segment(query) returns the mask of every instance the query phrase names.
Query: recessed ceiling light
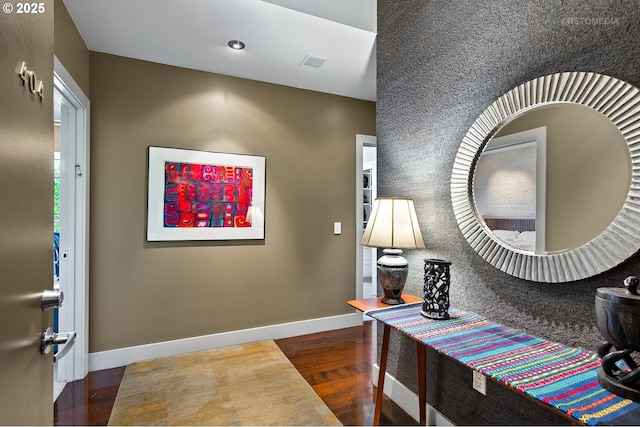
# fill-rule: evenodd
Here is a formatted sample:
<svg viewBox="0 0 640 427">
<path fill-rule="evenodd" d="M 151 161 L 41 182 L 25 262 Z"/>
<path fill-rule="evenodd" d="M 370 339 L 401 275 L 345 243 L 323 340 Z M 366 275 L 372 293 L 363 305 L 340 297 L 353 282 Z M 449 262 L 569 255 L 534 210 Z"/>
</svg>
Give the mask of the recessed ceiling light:
<svg viewBox="0 0 640 427">
<path fill-rule="evenodd" d="M 228 42 L 228 46 L 233 49 L 236 50 L 241 50 L 245 48 L 245 43 L 239 40 L 232 40 Z"/>
</svg>

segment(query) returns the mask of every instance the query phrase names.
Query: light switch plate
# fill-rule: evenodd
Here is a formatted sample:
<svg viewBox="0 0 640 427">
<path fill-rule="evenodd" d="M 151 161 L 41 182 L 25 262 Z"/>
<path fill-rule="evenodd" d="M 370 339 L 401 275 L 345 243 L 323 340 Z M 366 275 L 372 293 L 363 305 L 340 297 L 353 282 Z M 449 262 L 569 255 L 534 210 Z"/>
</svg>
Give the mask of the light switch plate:
<svg viewBox="0 0 640 427">
<path fill-rule="evenodd" d="M 341 233 L 341 222 L 334 222 L 334 235 L 340 235 Z"/>
<path fill-rule="evenodd" d="M 473 379 L 472 381 L 473 389 L 486 396 L 486 377 L 481 373 L 474 370 L 473 373 Z"/>
</svg>

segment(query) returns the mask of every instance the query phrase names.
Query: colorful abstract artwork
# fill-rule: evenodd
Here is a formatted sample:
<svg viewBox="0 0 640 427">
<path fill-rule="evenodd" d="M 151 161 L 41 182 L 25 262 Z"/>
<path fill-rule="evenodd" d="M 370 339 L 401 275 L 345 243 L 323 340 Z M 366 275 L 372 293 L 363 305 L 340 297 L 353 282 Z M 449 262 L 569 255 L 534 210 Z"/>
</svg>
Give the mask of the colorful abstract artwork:
<svg viewBox="0 0 640 427">
<path fill-rule="evenodd" d="M 251 225 L 247 220 L 248 209 L 252 201 L 253 169 L 249 167 L 187 163 L 167 162 L 165 166 L 164 217 L 164 227 L 247 227 Z"/>
<path fill-rule="evenodd" d="M 155 147 L 149 147 L 149 182 L 147 240 L 211 240 L 264 239 L 264 230 L 265 158 L 261 156 L 241 155 Z"/>
</svg>

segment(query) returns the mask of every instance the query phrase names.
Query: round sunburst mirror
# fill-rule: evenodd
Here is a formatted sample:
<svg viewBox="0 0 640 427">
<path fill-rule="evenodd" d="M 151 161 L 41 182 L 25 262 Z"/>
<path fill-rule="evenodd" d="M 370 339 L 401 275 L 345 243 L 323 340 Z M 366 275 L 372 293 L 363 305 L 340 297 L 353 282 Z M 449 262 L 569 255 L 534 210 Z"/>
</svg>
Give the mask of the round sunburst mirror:
<svg viewBox="0 0 640 427">
<path fill-rule="evenodd" d="M 455 159 L 451 180 L 451 196 L 455 216 L 462 233 L 475 251 L 496 268 L 517 277 L 538 282 L 569 282 L 593 276 L 619 265 L 640 250 L 640 113 L 640 91 L 624 81 L 596 73 L 571 72 L 543 76 L 520 85 L 501 96 L 478 117 L 464 137 Z"/>
</svg>

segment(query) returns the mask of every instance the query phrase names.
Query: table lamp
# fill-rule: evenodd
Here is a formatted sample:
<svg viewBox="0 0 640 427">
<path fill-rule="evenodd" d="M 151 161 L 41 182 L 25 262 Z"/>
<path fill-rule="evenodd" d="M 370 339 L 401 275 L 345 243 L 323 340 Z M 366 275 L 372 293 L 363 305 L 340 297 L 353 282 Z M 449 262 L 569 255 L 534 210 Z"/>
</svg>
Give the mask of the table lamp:
<svg viewBox="0 0 640 427">
<path fill-rule="evenodd" d="M 255 206 L 250 206 L 247 211 L 246 222 L 253 227 L 259 228 L 263 227 L 264 223 L 264 216 L 261 209 Z"/>
<path fill-rule="evenodd" d="M 377 260 L 377 274 L 379 282 L 384 292 L 383 303 L 392 305 L 403 304 L 404 300 L 401 297 L 408 273 L 408 261 L 400 255 L 403 253 L 402 249 L 416 249 L 425 247 L 415 211 L 413 200 L 406 198 L 377 198 L 374 203 L 369 220 L 366 227 L 360 244 L 369 247 L 383 248 L 383 256 Z"/>
</svg>

